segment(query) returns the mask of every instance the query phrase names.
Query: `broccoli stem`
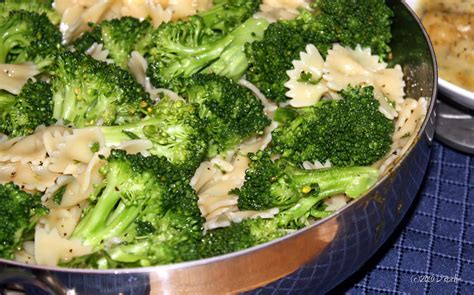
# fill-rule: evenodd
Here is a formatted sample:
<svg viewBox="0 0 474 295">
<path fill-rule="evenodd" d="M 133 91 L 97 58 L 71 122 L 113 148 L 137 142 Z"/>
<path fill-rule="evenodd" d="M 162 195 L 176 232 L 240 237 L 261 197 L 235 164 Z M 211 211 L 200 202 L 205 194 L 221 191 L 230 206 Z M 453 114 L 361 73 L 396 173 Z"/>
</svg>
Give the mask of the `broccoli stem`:
<svg viewBox="0 0 474 295">
<path fill-rule="evenodd" d="M 109 224 L 102 228 L 91 236 L 86 238 L 86 239 L 82 244 L 94 246 L 99 245 L 103 241 L 112 238 L 121 236 L 124 231 L 132 224 L 140 213 L 142 209 L 138 206 L 130 206 L 125 210 L 118 216 Z"/>
<path fill-rule="evenodd" d="M 309 211 L 310 211 L 312 207 L 324 199 L 326 196 L 319 194 L 316 192 L 306 197 L 301 198 L 295 205 L 284 211 L 277 216 L 277 222 L 279 225 L 284 227 L 294 220 L 296 220 L 305 215 Z"/>
<path fill-rule="evenodd" d="M 244 73 L 248 67 L 248 61 L 244 51 L 245 44 L 253 42 L 253 41 L 262 39 L 265 30 L 269 24 L 266 20 L 260 19 L 250 18 L 226 37 L 233 39 L 232 43 L 223 50 L 222 54 L 220 54 L 219 59 L 203 71 L 206 73 L 214 73 L 223 76 L 229 77 L 235 80 L 240 78 Z"/>
<path fill-rule="evenodd" d="M 148 250 L 149 244 L 147 241 L 140 242 L 129 245 L 118 247 L 112 249 L 107 252 L 110 257 L 114 260 L 119 262 L 128 263 L 133 263 L 142 260 L 143 264 L 143 257 L 147 257 L 142 254 L 146 254 Z"/>
<path fill-rule="evenodd" d="M 292 169 L 294 183 L 299 187 L 303 187 L 309 185 L 318 184 L 320 190 L 319 195 L 323 197 L 344 193 L 352 198 L 356 198 L 366 191 L 378 178 L 379 174 L 376 168 L 369 167 L 340 167 L 336 168 L 331 168 L 311 170 Z"/>
<path fill-rule="evenodd" d="M 109 238 L 118 236 L 133 222 L 140 212 L 140 207 L 136 205 L 131 204 L 127 206 L 121 202 L 117 204 L 123 197 L 123 193 L 118 190 L 119 185 L 123 184 L 127 178 L 125 174 L 121 175 L 121 169 L 117 167 L 110 167 L 107 179 L 108 182 L 100 197 L 90 213 L 89 211 L 85 217 L 77 226 L 73 233 L 72 238 L 78 238 L 82 239 L 83 244 L 95 247 L 104 240 Z"/>
</svg>

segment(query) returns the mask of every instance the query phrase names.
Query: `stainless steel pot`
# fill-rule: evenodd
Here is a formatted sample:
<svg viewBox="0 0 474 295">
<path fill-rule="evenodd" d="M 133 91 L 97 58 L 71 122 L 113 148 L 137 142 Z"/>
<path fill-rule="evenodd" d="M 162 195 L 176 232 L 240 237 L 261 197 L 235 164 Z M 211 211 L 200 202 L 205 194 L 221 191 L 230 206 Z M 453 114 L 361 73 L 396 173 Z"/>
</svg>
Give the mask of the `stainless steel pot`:
<svg viewBox="0 0 474 295">
<path fill-rule="evenodd" d="M 223 256 L 185 263 L 154 267 L 105 271 L 68 269 L 53 267 L 31 266 L 6 260 L 0 260 L 0 286 L 32 292 L 63 294 L 149 294 L 173 293 L 210 294 L 231 293 L 249 290 L 265 285 L 294 272 L 305 265 L 297 283 L 299 291 L 322 293 L 331 289 L 359 268 L 386 241 L 407 211 L 417 193 L 428 163 L 433 135 L 435 114 L 434 109 L 437 87 L 437 69 L 434 54 L 429 39 L 415 15 L 403 1 L 388 1 L 395 13 L 393 36 L 393 63 L 401 64 L 406 75 L 407 93 L 410 97 L 427 97 L 429 101 L 429 110 L 425 121 L 409 151 L 392 167 L 390 172 L 366 195 L 348 205 L 345 209 L 298 232 L 260 246 Z"/>
</svg>

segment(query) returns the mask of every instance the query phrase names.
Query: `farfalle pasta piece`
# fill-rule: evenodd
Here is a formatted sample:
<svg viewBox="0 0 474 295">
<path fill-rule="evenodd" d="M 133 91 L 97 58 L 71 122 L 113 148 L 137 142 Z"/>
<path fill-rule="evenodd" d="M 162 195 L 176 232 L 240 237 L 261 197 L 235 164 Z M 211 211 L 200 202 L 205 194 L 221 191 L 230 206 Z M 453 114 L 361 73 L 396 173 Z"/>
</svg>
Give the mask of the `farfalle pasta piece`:
<svg viewBox="0 0 474 295">
<path fill-rule="evenodd" d="M 271 22 L 274 22 L 280 20 L 289 20 L 297 17 L 299 13 L 298 9 L 300 8 L 309 9 L 309 1 L 303 0 L 264 0 L 260 6 L 260 12 L 258 12 L 256 16 L 264 18 Z"/>
<path fill-rule="evenodd" d="M 174 20 L 186 17 L 195 14 L 200 11 L 204 10 L 210 7 L 212 3 L 208 0 L 168 0 L 168 8 L 170 8 L 173 13 L 172 19 Z"/>
<path fill-rule="evenodd" d="M 415 136 L 419 126 L 422 123 L 427 111 L 427 103 L 426 99 L 422 97 L 418 100 L 408 98 L 401 104 L 400 109 L 399 116 L 395 122 L 395 131 L 392 138 L 394 143 L 394 147 L 399 148 L 404 147 L 408 147 L 410 142 Z"/>
<path fill-rule="evenodd" d="M 87 165 L 91 160 L 96 152 L 105 145 L 103 136 L 99 128 L 91 127 L 90 128 L 74 129 L 71 134 L 67 133 L 64 136 L 62 141 L 58 143 L 56 148 L 50 155 L 48 168 L 52 171 L 67 174 L 78 174 L 81 170 L 83 164 Z"/>
<path fill-rule="evenodd" d="M 393 142 L 391 150 L 387 158 L 377 162 L 373 166 L 379 169 L 380 173 L 384 173 L 394 163 L 408 150 L 415 139 L 418 131 L 427 113 L 428 103 L 425 97 L 421 97 L 420 99 L 416 100 L 412 98 L 406 98 L 403 103 L 399 105 L 400 109 L 399 115 L 395 121 L 395 131 L 392 137 Z"/>
<path fill-rule="evenodd" d="M 106 58 L 109 56 L 109 52 L 106 48 L 105 50 L 103 44 L 99 44 L 94 42 L 91 46 L 91 47 L 87 49 L 85 53 L 89 55 L 96 60 L 101 61 L 108 63 L 113 63 L 113 60 Z"/>
<path fill-rule="evenodd" d="M 325 80 L 323 80 L 323 72 L 324 60 L 315 46 L 311 44 L 306 46 L 306 51 L 300 53 L 300 60 L 293 61 L 293 69 L 286 72 L 290 80 L 285 83 L 285 85 L 289 90 L 286 94 L 290 99 L 289 104 L 294 107 L 305 107 L 313 105 L 318 102 L 325 93 L 329 91 Z"/>
<path fill-rule="evenodd" d="M 370 85 L 374 87 L 374 94 L 380 104 L 379 110 L 389 119 L 394 119 L 397 115 L 398 105 L 403 103 L 405 83 L 403 79 L 403 73 L 400 66 L 388 69 L 387 64 L 379 61 L 379 57 L 371 54 L 370 48 L 362 49 L 359 45 L 354 49 L 343 47 L 339 44 L 335 44 L 328 54 L 324 67 L 324 78 L 327 82 L 328 87 L 335 91 L 339 91 L 350 85 L 355 86 L 361 85 L 364 86 Z"/>
<path fill-rule="evenodd" d="M 245 172 L 248 166 L 248 158 L 242 155 L 238 155 L 231 161 L 226 161 L 218 157 L 209 161 L 203 162 L 196 172 L 191 183 L 198 193 L 199 199 L 198 204 L 202 214 L 206 219 L 211 219 L 225 212 L 238 210 L 237 205 L 238 197 L 229 193 L 229 191 L 242 185 L 244 180 Z"/>
<path fill-rule="evenodd" d="M 0 64 L 0 88 L 9 92 L 18 96 L 24 84 L 31 78 L 37 75 L 39 72 L 36 66 L 32 63 L 24 63 L 22 64 Z"/>
<path fill-rule="evenodd" d="M 30 163 L 38 165 L 44 162 L 47 156 L 47 152 L 43 140 L 43 135 L 49 132 L 61 131 L 66 127 L 58 126 L 43 127 L 38 128 L 34 134 L 28 136 L 13 138 L 0 143 L 0 161 L 7 162 L 5 161 L 14 162 Z"/>
<path fill-rule="evenodd" d="M 54 229 L 58 232 L 59 236 L 67 238 L 71 235 L 79 220 L 81 216 L 82 212 L 82 207 L 78 206 L 74 206 L 69 208 L 51 208 L 47 216 L 43 217 L 39 222 L 45 225 L 45 228 Z"/>
<path fill-rule="evenodd" d="M 0 164 L 0 184 L 6 184 L 4 183 L 12 182 L 19 186 L 23 189 L 32 191 L 35 190 L 43 192 L 49 187 L 54 185 L 55 181 L 61 174 L 50 172 L 46 167 L 39 165 L 32 165 L 31 163 L 13 162 L 4 162 Z"/>
<path fill-rule="evenodd" d="M 232 223 L 236 223 L 240 222 L 245 219 L 264 218 L 268 218 L 266 219 L 273 218 L 279 212 L 278 208 L 273 208 L 268 210 L 262 211 L 229 211 L 223 212 L 219 215 L 209 220 L 204 223 L 203 227 L 205 231 L 210 230 L 217 228 L 230 226 Z"/>
<path fill-rule="evenodd" d="M 35 230 L 35 244 L 34 255 L 37 264 L 42 265 L 54 266 L 58 264 L 59 261 L 68 261 L 74 257 L 86 255 L 92 252 L 92 247 L 83 246 L 79 240 L 68 240 L 67 238 L 60 236 L 55 227 L 49 231 L 44 228 L 37 226 Z"/>
</svg>

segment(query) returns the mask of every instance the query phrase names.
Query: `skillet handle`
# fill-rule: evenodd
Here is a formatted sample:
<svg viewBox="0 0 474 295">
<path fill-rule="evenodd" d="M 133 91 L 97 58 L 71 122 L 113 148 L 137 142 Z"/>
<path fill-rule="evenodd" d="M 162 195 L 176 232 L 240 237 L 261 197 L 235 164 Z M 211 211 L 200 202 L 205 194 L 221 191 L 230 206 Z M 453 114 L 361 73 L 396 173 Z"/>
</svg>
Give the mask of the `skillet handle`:
<svg viewBox="0 0 474 295">
<path fill-rule="evenodd" d="M 0 269 L 0 289 L 4 295 L 6 290 L 19 291 L 27 293 L 31 292 L 35 290 L 39 292 L 39 294 L 68 294 L 68 290 L 65 288 L 51 276 L 45 275 L 37 275 L 33 272 L 28 271 L 18 268 L 4 267 Z"/>
</svg>

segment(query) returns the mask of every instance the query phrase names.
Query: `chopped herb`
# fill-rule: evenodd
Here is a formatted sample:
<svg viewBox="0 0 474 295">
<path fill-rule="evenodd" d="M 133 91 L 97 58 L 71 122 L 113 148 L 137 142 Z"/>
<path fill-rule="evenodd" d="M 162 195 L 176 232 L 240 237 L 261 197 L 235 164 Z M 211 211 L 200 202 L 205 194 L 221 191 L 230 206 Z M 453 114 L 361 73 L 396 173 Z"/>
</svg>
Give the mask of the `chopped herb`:
<svg viewBox="0 0 474 295">
<path fill-rule="evenodd" d="M 322 79 L 322 77 L 316 80 L 314 80 L 311 73 L 303 71 L 303 72 L 300 73 L 300 76 L 298 80 L 296 81 L 303 83 L 315 85 L 319 84 L 319 83 Z"/>
<path fill-rule="evenodd" d="M 63 186 L 57 190 L 58 191 L 54 194 L 52 199 L 55 204 L 60 205 L 64 196 L 64 194 L 66 190 L 66 185 Z"/>
<path fill-rule="evenodd" d="M 92 144 L 90 148 L 90 150 L 94 153 L 98 152 L 100 147 L 99 143 L 97 142 L 96 142 Z"/>
<path fill-rule="evenodd" d="M 122 131 L 122 132 L 127 135 L 130 139 L 140 139 L 140 137 L 133 133 L 125 130 Z"/>
<path fill-rule="evenodd" d="M 407 138 L 411 136 L 411 133 L 409 132 L 400 137 L 403 138 L 401 139 Z"/>
</svg>

